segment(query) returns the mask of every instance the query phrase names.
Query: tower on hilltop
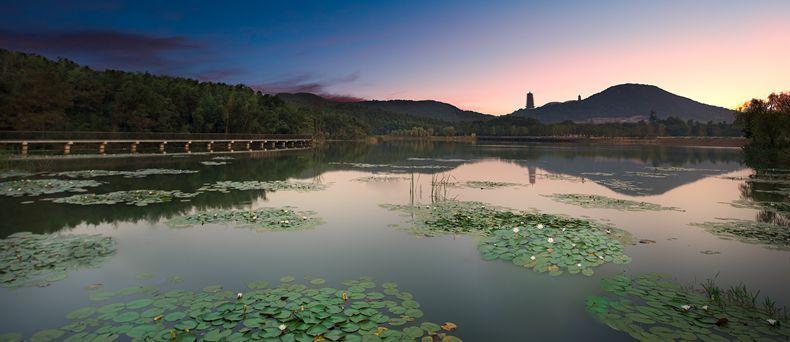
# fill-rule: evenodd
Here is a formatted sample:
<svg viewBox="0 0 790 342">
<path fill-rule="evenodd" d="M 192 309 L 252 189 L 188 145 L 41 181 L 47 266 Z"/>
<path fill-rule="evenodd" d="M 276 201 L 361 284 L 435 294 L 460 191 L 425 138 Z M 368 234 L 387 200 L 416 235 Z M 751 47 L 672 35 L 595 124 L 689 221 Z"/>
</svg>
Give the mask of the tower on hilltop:
<svg viewBox="0 0 790 342">
<path fill-rule="evenodd" d="M 534 98 L 532 93 L 530 92 L 527 93 L 526 102 L 526 109 L 534 109 L 535 107 L 534 102 Z"/>
</svg>

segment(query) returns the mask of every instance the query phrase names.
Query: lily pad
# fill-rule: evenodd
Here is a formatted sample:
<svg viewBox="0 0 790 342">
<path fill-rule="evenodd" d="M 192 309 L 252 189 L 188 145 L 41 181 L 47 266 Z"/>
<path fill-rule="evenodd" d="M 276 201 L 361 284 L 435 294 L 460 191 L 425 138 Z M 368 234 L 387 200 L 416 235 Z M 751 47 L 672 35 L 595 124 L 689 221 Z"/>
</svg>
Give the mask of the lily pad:
<svg viewBox="0 0 790 342">
<path fill-rule="evenodd" d="M 702 228 L 709 232 L 724 238 L 734 238 L 744 242 L 750 243 L 763 244 L 773 248 L 786 250 L 790 248 L 790 230 L 787 226 L 766 222 L 732 219 L 721 219 L 718 221 L 699 223 L 692 223 L 691 225 Z"/>
<path fill-rule="evenodd" d="M 231 190 L 255 190 L 276 191 L 280 190 L 301 191 L 315 191 L 324 190 L 328 185 L 317 183 L 285 181 L 219 181 L 212 184 L 208 184 L 198 189 L 198 191 L 209 191 L 228 192 Z"/>
<path fill-rule="evenodd" d="M 174 217 L 168 222 L 171 227 L 179 228 L 204 225 L 207 224 L 233 224 L 241 226 L 254 228 L 260 231 L 283 231 L 307 229 L 321 223 L 320 219 L 316 217 L 314 212 L 308 211 L 298 211 L 291 207 L 287 207 L 275 208 L 267 207 L 249 211 L 243 210 L 221 210 L 205 211 Z"/>
<path fill-rule="evenodd" d="M 613 209 L 631 211 L 661 211 L 668 210 L 683 211 L 675 207 L 666 207 L 656 204 L 645 202 L 617 199 L 599 195 L 589 194 L 553 194 L 551 195 L 542 195 L 548 197 L 558 202 L 575 205 L 587 208 L 596 208 Z"/>
<path fill-rule="evenodd" d="M 103 183 L 91 180 L 71 180 L 49 179 L 25 179 L 23 180 L 8 181 L 0 183 L 0 195 L 16 197 L 27 196 L 37 196 L 45 194 L 51 194 L 67 192 L 87 192 L 86 188 L 99 186 Z"/>
<path fill-rule="evenodd" d="M 111 238 L 98 235 L 37 234 L 22 232 L 13 234 L 4 239 L 0 240 L 0 287 L 15 287 L 36 284 L 36 280 L 47 283 L 61 280 L 66 278 L 66 270 L 94 267 L 116 252 L 116 242 Z"/>
<path fill-rule="evenodd" d="M 198 193 L 186 193 L 176 190 L 130 190 L 128 191 L 119 191 L 101 194 L 82 194 L 59 198 L 50 199 L 56 203 L 62 203 L 84 205 L 99 205 L 124 204 L 140 206 L 145 206 L 149 204 L 170 202 L 176 199 L 186 200 L 198 195 Z"/>
</svg>

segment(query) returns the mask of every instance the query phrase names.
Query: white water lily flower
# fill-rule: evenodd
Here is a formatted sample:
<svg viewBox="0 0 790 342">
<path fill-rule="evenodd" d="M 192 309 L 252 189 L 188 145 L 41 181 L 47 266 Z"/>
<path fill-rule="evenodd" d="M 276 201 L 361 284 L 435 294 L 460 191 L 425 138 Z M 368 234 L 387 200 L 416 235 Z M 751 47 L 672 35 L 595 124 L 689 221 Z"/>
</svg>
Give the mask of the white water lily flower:
<svg viewBox="0 0 790 342">
<path fill-rule="evenodd" d="M 550 237 L 547 239 L 548 243 L 553 243 L 554 241 L 554 239 Z"/>
<path fill-rule="evenodd" d="M 531 256 L 530 259 L 534 261 L 536 258 L 535 256 Z"/>
<path fill-rule="evenodd" d="M 689 311 L 691 308 L 691 306 L 689 305 L 682 305 L 681 308 L 685 311 Z"/>
<path fill-rule="evenodd" d="M 241 299 L 243 296 L 244 295 L 240 292 L 241 293 L 237 293 L 237 299 Z"/>
<path fill-rule="evenodd" d="M 285 324 L 282 324 L 278 326 L 279 330 L 283 331 L 284 330 L 287 328 Z"/>
<path fill-rule="evenodd" d="M 703 305 L 705 306 L 702 306 L 702 309 L 706 311 L 708 310 L 708 306 L 707 305 Z"/>
<path fill-rule="evenodd" d="M 607 234 L 611 234 L 611 230 L 610 229 L 606 229 L 605 232 Z"/>
<path fill-rule="evenodd" d="M 305 216 L 302 216 L 303 221 L 304 220 L 305 220 L 309 219 Z"/>
<path fill-rule="evenodd" d="M 538 224 L 536 227 L 536 228 L 541 229 L 545 228 L 544 227 L 544 225 L 542 224 Z"/>
<path fill-rule="evenodd" d="M 521 230 L 517 227 L 516 227 L 511 230 L 515 233 L 517 233 Z"/>
<path fill-rule="evenodd" d="M 774 319 L 767 319 L 766 321 L 770 324 L 768 325 L 775 326 L 778 322 L 778 321 Z"/>
<path fill-rule="evenodd" d="M 564 232 L 565 230 L 566 232 L 566 228 L 565 228 L 560 229 Z"/>
<path fill-rule="evenodd" d="M 576 244 L 574 243 L 571 244 L 572 247 L 576 247 Z"/>
<path fill-rule="evenodd" d="M 576 267 L 577 266 L 578 267 L 582 267 L 582 264 L 581 263 L 577 263 Z"/>
</svg>

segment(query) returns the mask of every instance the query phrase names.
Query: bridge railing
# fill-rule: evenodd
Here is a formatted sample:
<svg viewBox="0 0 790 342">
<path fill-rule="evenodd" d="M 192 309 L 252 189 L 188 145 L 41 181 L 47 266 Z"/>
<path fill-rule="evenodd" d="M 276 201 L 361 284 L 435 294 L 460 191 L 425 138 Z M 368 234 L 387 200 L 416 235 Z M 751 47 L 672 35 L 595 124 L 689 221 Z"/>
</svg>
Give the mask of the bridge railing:
<svg viewBox="0 0 790 342">
<path fill-rule="evenodd" d="M 10 140 L 14 141 L 21 140 L 252 140 L 275 139 L 312 139 L 311 135 L 287 134 L 252 134 L 230 133 L 181 133 L 159 132 L 112 132 L 90 131 L 0 131 L 0 140 Z"/>
</svg>

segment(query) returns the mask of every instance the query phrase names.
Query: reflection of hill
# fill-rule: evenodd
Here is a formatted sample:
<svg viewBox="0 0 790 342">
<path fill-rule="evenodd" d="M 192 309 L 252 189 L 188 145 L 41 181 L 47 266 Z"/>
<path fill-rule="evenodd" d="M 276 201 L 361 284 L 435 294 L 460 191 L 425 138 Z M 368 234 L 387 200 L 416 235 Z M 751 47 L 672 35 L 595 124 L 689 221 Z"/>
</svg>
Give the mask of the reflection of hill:
<svg viewBox="0 0 790 342">
<path fill-rule="evenodd" d="M 368 151 L 353 158 L 344 159 L 342 163 L 334 166 L 340 169 L 355 169 L 376 172 L 404 172 L 408 166 L 416 167 L 413 172 L 426 173 L 445 172 L 470 161 L 488 158 L 498 158 L 528 168 L 537 167 L 553 173 L 559 173 L 589 179 L 622 194 L 633 195 L 661 194 L 677 187 L 709 176 L 731 172 L 742 168 L 739 162 L 742 153 L 736 149 L 653 146 L 590 146 L 547 144 L 517 145 L 502 145 L 438 144 L 423 142 L 391 142 L 377 145 L 368 145 Z M 444 166 L 434 170 L 428 166 Z M 386 164 L 399 166 L 393 167 Z"/>
<path fill-rule="evenodd" d="M 59 170 L 102 169 L 131 170 L 145 168 L 193 169 L 201 171 L 194 174 L 150 176 L 139 180 L 120 177 L 105 177 L 96 179 L 109 183 L 95 190 L 99 192 L 138 189 L 179 190 L 190 193 L 204 184 L 224 180 L 282 180 L 290 178 L 313 179 L 330 170 L 358 170 L 372 172 L 413 172 L 430 174 L 449 171 L 465 163 L 488 158 L 496 158 L 523 166 L 533 177 L 535 168 L 590 179 L 622 194 L 658 194 L 708 176 L 741 169 L 739 150 L 648 146 L 616 146 L 612 147 L 559 145 L 479 145 L 460 143 L 417 142 L 389 142 L 378 144 L 334 143 L 309 151 L 286 152 L 270 155 L 235 155 L 228 165 L 216 166 L 204 166 L 198 162 L 210 158 L 205 156 L 52 161 L 40 166 L 47 171 Z M 122 221 L 150 220 L 155 221 L 173 216 L 192 209 L 228 208 L 245 204 L 267 195 L 262 191 L 233 191 L 229 193 L 205 193 L 193 198 L 191 202 L 175 202 L 138 207 L 123 205 L 80 206 L 39 202 L 27 205 L 19 204 L 29 198 L 0 197 L 0 201 L 5 213 L 0 221 L 0 238 L 16 231 L 50 232 L 84 223 L 95 224 Z M 650 166 L 675 166 L 694 170 L 674 171 L 651 171 Z M 627 172 L 656 172 L 672 174 L 664 178 L 650 178 Z M 610 181 L 615 179 L 631 181 L 638 190 L 620 188 Z M 592 175 L 588 173 L 613 173 L 614 176 Z M 425 168 L 438 165 L 442 168 Z"/>
</svg>

